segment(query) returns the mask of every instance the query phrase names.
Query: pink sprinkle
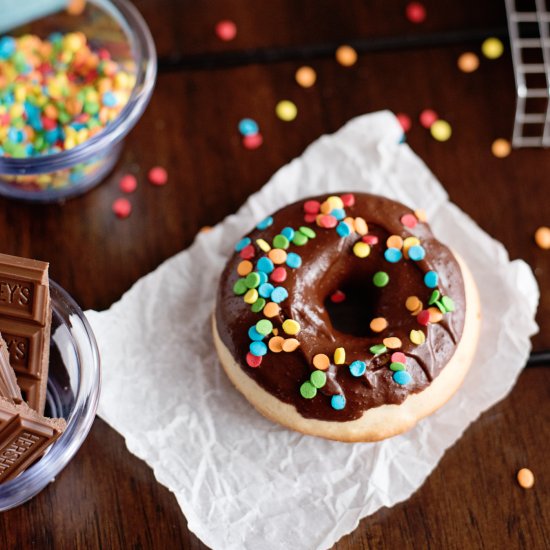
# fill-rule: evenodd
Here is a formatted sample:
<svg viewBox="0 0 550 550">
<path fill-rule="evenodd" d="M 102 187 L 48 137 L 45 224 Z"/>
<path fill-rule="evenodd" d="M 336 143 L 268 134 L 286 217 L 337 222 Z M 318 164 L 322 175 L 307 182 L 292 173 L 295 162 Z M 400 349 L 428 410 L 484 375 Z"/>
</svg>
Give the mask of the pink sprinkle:
<svg viewBox="0 0 550 550">
<path fill-rule="evenodd" d="M 339 290 L 336 290 L 331 296 L 330 298 L 333 303 L 340 303 L 344 301 L 345 301 L 346 297 L 345 293 Z"/>
<path fill-rule="evenodd" d="M 355 203 L 355 197 L 353 194 L 349 193 L 350 194 L 345 194 L 340 197 L 344 205 L 344 207 L 352 207 Z"/>
<path fill-rule="evenodd" d="M 429 129 L 433 124 L 433 123 L 437 121 L 439 117 L 435 111 L 431 109 L 425 109 L 420 113 L 419 118 L 420 123 L 424 128 Z"/>
<path fill-rule="evenodd" d="M 379 240 L 377 236 L 375 235 L 366 235 L 362 237 L 362 241 L 370 245 L 374 245 L 378 244 Z"/>
<path fill-rule="evenodd" d="M 391 362 L 397 362 L 401 363 L 406 364 L 406 355 L 401 352 L 394 352 L 391 356 Z"/>
<path fill-rule="evenodd" d="M 401 113 L 397 113 L 396 116 L 404 132 L 407 133 L 411 129 L 412 123 L 411 119 L 407 114 Z"/>
<path fill-rule="evenodd" d="M 135 191 L 137 187 L 137 181 L 136 177 L 132 174 L 126 174 L 120 179 L 119 186 L 120 190 L 125 193 L 131 193 Z"/>
<path fill-rule="evenodd" d="M 311 223 L 315 222 L 317 215 L 318 214 L 306 214 L 304 217 L 305 222 L 307 223 Z"/>
<path fill-rule="evenodd" d="M 414 228 L 417 225 L 418 221 L 416 217 L 412 214 L 406 214 L 402 216 L 400 220 L 402 224 L 406 227 L 410 228 Z"/>
<path fill-rule="evenodd" d="M 155 167 L 150 170 L 148 174 L 148 178 L 151 184 L 158 186 L 161 186 L 167 183 L 168 177 L 167 172 L 164 168 L 160 167 Z"/>
<path fill-rule="evenodd" d="M 262 357 L 260 356 L 256 356 L 251 353 L 247 353 L 246 358 L 247 363 L 250 367 L 255 368 L 259 367 L 261 365 L 262 361 Z"/>
<path fill-rule="evenodd" d="M 270 278 L 273 282 L 280 283 L 284 282 L 285 281 L 287 277 L 287 273 L 284 267 L 280 266 L 275 268 L 273 272 L 271 273 Z"/>
<path fill-rule="evenodd" d="M 423 4 L 419 2 L 410 2 L 406 8 L 406 15 L 407 19 L 413 23 L 419 23 L 423 22 L 426 18 L 426 10 Z"/>
<path fill-rule="evenodd" d="M 216 24 L 215 28 L 215 32 L 218 38 L 224 41 L 231 41 L 236 37 L 237 33 L 237 26 L 233 21 L 229 20 L 221 20 Z"/>
<path fill-rule="evenodd" d="M 303 208 L 305 213 L 315 215 L 319 213 L 320 209 L 320 202 L 314 200 L 310 200 L 305 202 Z"/>
<path fill-rule="evenodd" d="M 239 253 L 240 257 L 246 260 L 248 260 L 252 259 L 255 255 L 255 251 L 254 246 L 250 244 L 243 248 Z"/>
<path fill-rule="evenodd" d="M 131 214 L 132 208 L 131 203 L 125 198 L 119 198 L 114 201 L 112 205 L 112 210 L 117 217 L 123 219 L 127 218 Z"/>
<path fill-rule="evenodd" d="M 338 224 L 338 220 L 334 216 L 329 214 L 330 215 L 325 215 L 321 216 L 320 221 L 320 223 L 321 227 L 328 228 L 334 228 Z"/>
<path fill-rule="evenodd" d="M 245 148 L 249 150 L 254 150 L 260 147 L 263 143 L 263 136 L 259 133 L 254 134 L 250 134 L 243 137 L 242 143 Z"/>
<path fill-rule="evenodd" d="M 424 326 L 427 326 L 429 322 L 430 314 L 428 310 L 422 310 L 416 317 L 418 323 Z"/>
</svg>

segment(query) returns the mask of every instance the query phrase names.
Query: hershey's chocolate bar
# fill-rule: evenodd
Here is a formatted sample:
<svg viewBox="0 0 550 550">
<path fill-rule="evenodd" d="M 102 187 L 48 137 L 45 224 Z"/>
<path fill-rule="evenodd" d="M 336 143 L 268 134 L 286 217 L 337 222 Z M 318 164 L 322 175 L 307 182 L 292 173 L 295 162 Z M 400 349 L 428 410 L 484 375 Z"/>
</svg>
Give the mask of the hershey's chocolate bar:
<svg viewBox="0 0 550 550">
<path fill-rule="evenodd" d="M 21 389 L 24 400 L 37 412 L 42 413 L 45 405 L 49 355 L 51 312 L 49 290 L 48 263 L 0 254 L 0 330 L 7 346 L 11 365 L 15 370 L 18 384 Z"/>
<path fill-rule="evenodd" d="M 66 426 L 65 421 L 61 419 L 52 420 L 43 417 L 28 407 L 25 403 L 15 404 L 9 400 L 0 397 L 0 483 L 14 478 L 41 456 L 44 452 L 61 434 Z"/>
<path fill-rule="evenodd" d="M 0 333 L 0 397 L 4 397 L 10 399 L 16 403 L 21 403 L 22 399 L 21 391 L 17 383 L 14 371 L 10 364 L 9 355 L 6 344 Z"/>
</svg>

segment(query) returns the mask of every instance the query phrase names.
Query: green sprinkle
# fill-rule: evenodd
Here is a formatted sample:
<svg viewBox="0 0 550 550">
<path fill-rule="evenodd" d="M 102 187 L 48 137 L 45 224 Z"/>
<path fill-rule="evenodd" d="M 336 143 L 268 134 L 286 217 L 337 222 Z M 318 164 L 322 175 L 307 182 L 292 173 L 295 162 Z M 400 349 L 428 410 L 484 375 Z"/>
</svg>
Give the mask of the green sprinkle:
<svg viewBox="0 0 550 550">
<path fill-rule="evenodd" d="M 313 386 L 311 382 L 307 381 L 302 384 L 300 388 L 300 392 L 302 396 L 303 397 L 307 399 L 312 399 L 316 396 L 317 392 L 317 389 Z"/>
<path fill-rule="evenodd" d="M 262 319 L 256 323 L 256 331 L 260 334 L 266 336 L 272 332 L 273 327 L 272 322 L 267 319 Z"/>
<path fill-rule="evenodd" d="M 260 297 L 257 301 L 252 304 L 251 309 L 254 313 L 258 313 L 264 309 L 266 302 L 266 300 Z"/>
<path fill-rule="evenodd" d="M 312 385 L 316 388 L 321 388 L 325 386 L 327 377 L 325 372 L 319 370 L 315 370 L 317 371 L 312 372 L 310 377 L 310 381 Z"/>
<path fill-rule="evenodd" d="M 299 232 L 311 239 L 315 238 L 316 236 L 316 234 L 314 230 L 308 227 L 304 226 L 303 226 L 299 228 Z"/>
<path fill-rule="evenodd" d="M 382 344 L 378 344 L 371 347 L 370 348 L 370 352 L 374 354 L 374 355 L 378 355 L 386 352 L 387 350 L 386 346 L 385 346 Z"/>
<path fill-rule="evenodd" d="M 437 300 L 434 304 L 441 312 L 441 313 L 445 314 L 446 312 L 446 310 L 441 301 Z"/>
<path fill-rule="evenodd" d="M 373 282 L 375 286 L 380 288 L 384 287 L 388 284 L 389 280 L 389 276 L 386 272 L 380 271 L 373 276 Z"/>
<path fill-rule="evenodd" d="M 259 287 L 260 282 L 260 277 L 258 273 L 256 272 L 251 272 L 246 276 L 245 281 L 246 286 L 250 289 Z"/>
<path fill-rule="evenodd" d="M 281 234 L 274 236 L 273 243 L 273 247 L 275 248 L 284 249 L 288 249 L 290 243 L 289 242 L 288 238 Z"/>
<path fill-rule="evenodd" d="M 237 295 L 242 295 L 246 293 L 248 289 L 244 278 L 239 278 L 235 283 L 233 287 L 233 292 Z"/>
<path fill-rule="evenodd" d="M 451 312 L 455 310 L 455 305 L 453 300 L 448 296 L 443 296 L 441 299 L 441 303 L 444 308 L 445 308 L 445 312 Z"/>
<path fill-rule="evenodd" d="M 390 365 L 390 369 L 393 371 L 401 371 L 406 370 L 406 365 L 400 362 L 392 362 Z"/>
<path fill-rule="evenodd" d="M 431 295 L 429 299 L 428 304 L 431 305 L 435 304 L 435 303 L 438 299 L 439 301 L 440 293 L 438 290 L 434 290 Z"/>
<path fill-rule="evenodd" d="M 297 246 L 302 246 L 308 243 L 308 239 L 309 241 L 308 237 L 299 231 L 297 231 L 294 236 L 292 240 L 292 243 Z"/>
</svg>

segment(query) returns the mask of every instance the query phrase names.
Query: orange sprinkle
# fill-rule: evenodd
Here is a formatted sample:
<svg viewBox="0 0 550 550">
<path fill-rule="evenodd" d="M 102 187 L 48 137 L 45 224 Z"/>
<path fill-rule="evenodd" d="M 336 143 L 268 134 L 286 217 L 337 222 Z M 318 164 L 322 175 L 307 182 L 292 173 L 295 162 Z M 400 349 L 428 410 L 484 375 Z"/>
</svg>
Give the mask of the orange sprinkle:
<svg viewBox="0 0 550 550">
<path fill-rule="evenodd" d="M 382 317 L 378 317 L 373 319 L 370 324 L 370 327 L 373 332 L 381 332 L 388 327 L 388 323 L 386 319 Z"/>
<path fill-rule="evenodd" d="M 283 348 L 284 338 L 283 338 L 279 336 L 274 336 L 269 340 L 268 345 L 269 348 L 272 352 L 277 353 L 282 352 Z"/>
<path fill-rule="evenodd" d="M 527 468 L 523 468 L 518 471 L 517 475 L 517 479 L 519 484 L 522 488 L 526 489 L 533 488 L 535 480 L 533 472 Z"/>
<path fill-rule="evenodd" d="M 243 260 L 238 264 L 237 271 L 240 276 L 243 277 L 247 275 L 252 272 L 253 266 L 251 262 L 247 260 Z"/>
<path fill-rule="evenodd" d="M 199 229 L 199 232 L 204 233 L 208 232 L 212 230 L 212 227 L 210 226 L 204 226 Z"/>
<path fill-rule="evenodd" d="M 268 302 L 265 306 L 263 310 L 263 314 L 268 318 L 272 318 L 277 316 L 279 314 L 280 310 L 280 306 L 274 302 Z"/>
<path fill-rule="evenodd" d="M 321 204 L 320 211 L 323 214 L 328 214 L 331 212 L 332 208 L 328 200 L 326 200 Z"/>
<path fill-rule="evenodd" d="M 348 67 L 354 65 L 357 61 L 358 55 L 354 48 L 348 45 L 342 45 L 337 49 L 335 54 L 337 62 L 341 65 Z"/>
<path fill-rule="evenodd" d="M 537 246 L 544 250 L 550 250 L 550 228 L 543 226 L 537 229 L 534 236 L 535 242 Z"/>
<path fill-rule="evenodd" d="M 436 307 L 430 307 L 428 308 L 429 316 L 429 322 L 432 323 L 438 323 L 443 319 L 443 315 L 440 310 Z"/>
<path fill-rule="evenodd" d="M 404 242 L 402 238 L 398 235 L 392 235 L 387 239 L 386 244 L 388 248 L 395 248 L 399 250 L 401 250 L 403 246 Z"/>
<path fill-rule="evenodd" d="M 283 351 L 288 352 L 292 352 L 296 350 L 299 346 L 300 344 L 298 340 L 294 338 L 289 338 L 284 340 L 282 347 Z"/>
<path fill-rule="evenodd" d="M 389 337 L 384 339 L 383 340 L 383 344 L 389 349 L 397 349 L 401 347 L 402 343 L 400 339 L 396 337 Z"/>
<path fill-rule="evenodd" d="M 359 217 L 356 217 L 354 221 L 354 226 L 353 226 L 355 230 L 360 236 L 365 236 L 368 232 L 368 226 L 366 222 L 363 218 Z"/>
<path fill-rule="evenodd" d="M 427 217 L 426 213 L 424 209 L 418 209 L 414 211 L 414 213 L 417 218 L 419 222 L 426 223 L 427 221 Z"/>
<path fill-rule="evenodd" d="M 408 311 L 412 312 L 416 311 L 419 307 L 422 308 L 422 303 L 417 296 L 410 296 L 406 299 L 405 306 Z"/>
<path fill-rule="evenodd" d="M 287 254 L 285 250 L 281 249 L 273 249 L 269 251 L 268 256 L 273 262 L 275 264 L 283 264 L 285 263 L 287 258 Z"/>
<path fill-rule="evenodd" d="M 318 369 L 323 371 L 328 369 L 330 365 L 330 360 L 328 356 L 324 354 L 318 354 L 313 357 L 313 363 L 314 367 Z"/>
</svg>

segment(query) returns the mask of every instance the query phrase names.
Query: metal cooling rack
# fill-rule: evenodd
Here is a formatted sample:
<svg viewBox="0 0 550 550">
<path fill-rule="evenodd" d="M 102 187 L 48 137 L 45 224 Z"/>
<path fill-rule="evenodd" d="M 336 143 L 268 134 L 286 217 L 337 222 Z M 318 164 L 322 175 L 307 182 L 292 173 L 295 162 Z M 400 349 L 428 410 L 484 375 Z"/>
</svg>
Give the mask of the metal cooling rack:
<svg viewBox="0 0 550 550">
<path fill-rule="evenodd" d="M 550 0 L 505 0 L 517 94 L 517 101 L 512 141 L 513 147 L 550 147 Z"/>
</svg>

